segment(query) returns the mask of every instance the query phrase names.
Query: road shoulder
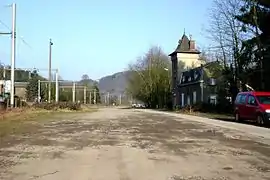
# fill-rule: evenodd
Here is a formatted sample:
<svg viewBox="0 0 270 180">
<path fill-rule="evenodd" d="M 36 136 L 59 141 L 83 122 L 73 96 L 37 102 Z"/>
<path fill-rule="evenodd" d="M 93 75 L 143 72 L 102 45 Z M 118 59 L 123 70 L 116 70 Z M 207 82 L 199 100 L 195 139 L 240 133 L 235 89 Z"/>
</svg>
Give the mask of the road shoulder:
<svg viewBox="0 0 270 180">
<path fill-rule="evenodd" d="M 252 125 L 245 124 L 233 122 L 224 121 L 220 120 L 203 117 L 196 116 L 192 115 L 182 114 L 177 113 L 160 111 L 145 109 L 141 109 L 137 111 L 159 114 L 167 115 L 173 117 L 179 118 L 179 120 L 185 119 L 190 121 L 194 121 L 210 125 L 238 131 L 243 132 L 243 133 L 258 137 L 258 138 L 262 138 L 262 140 L 270 144 L 270 129 L 268 128 L 260 127 Z"/>
</svg>

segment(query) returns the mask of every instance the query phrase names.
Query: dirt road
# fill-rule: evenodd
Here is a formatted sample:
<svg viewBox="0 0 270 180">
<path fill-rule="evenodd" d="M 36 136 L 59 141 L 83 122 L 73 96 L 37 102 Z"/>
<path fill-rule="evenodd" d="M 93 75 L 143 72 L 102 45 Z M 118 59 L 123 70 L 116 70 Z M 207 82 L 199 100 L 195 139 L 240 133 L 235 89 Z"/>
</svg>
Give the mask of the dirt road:
<svg viewBox="0 0 270 180">
<path fill-rule="evenodd" d="M 156 113 L 127 109 L 120 109 L 106 108 L 94 113 L 69 114 L 59 120 L 53 120 L 41 126 L 37 131 L 11 136 L 7 139 L 1 140 L 0 149 L 0 179 L 5 180 L 129 180 L 249 180 L 270 180 L 270 129 L 261 128 L 262 133 L 256 129 L 257 135 L 248 131 L 258 127 L 230 124 L 225 125 L 221 122 L 206 123 L 199 119 L 182 116 L 169 116 L 163 113 Z"/>
</svg>

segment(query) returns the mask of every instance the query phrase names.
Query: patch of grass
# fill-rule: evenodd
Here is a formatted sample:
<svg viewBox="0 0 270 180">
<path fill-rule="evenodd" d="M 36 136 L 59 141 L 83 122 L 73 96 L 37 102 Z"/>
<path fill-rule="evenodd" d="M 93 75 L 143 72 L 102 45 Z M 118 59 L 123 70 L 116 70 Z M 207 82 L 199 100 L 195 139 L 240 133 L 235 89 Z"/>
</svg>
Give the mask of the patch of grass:
<svg viewBox="0 0 270 180">
<path fill-rule="evenodd" d="M 45 110 L 23 109 L 14 109 L 14 110 L 6 112 L 2 112 L 0 122 L 0 136 L 1 138 L 7 135 L 10 135 L 22 132 L 27 129 L 31 130 L 30 129 L 34 127 L 33 126 L 37 127 L 38 123 L 34 123 L 32 122 L 37 122 L 45 119 L 53 114 L 53 113 L 50 112 Z"/>
<path fill-rule="evenodd" d="M 79 111 L 75 111 L 63 109 L 58 109 L 57 111 L 41 109 L 39 108 L 26 108 L 24 109 L 15 109 L 1 112 L 0 119 L 0 138 L 2 138 L 8 135 L 10 135 L 28 133 L 35 131 L 45 123 L 51 121 L 56 120 L 60 120 L 70 116 L 66 114 L 68 113 L 86 113 L 93 112 L 97 111 L 97 109 L 91 108 L 83 108 Z"/>
<path fill-rule="evenodd" d="M 198 113 L 193 113 L 198 116 L 210 118 L 215 119 L 224 119 L 224 120 L 226 119 L 231 120 L 233 119 L 233 115 L 229 114 L 224 114 L 210 113 L 206 113 L 196 112 Z"/>
<path fill-rule="evenodd" d="M 81 108 L 82 109 L 78 112 L 94 112 L 98 111 L 98 107 L 94 106 L 92 106 L 82 105 Z"/>
<path fill-rule="evenodd" d="M 185 114 L 190 115 L 196 116 L 209 118 L 214 119 L 226 121 L 232 121 L 233 119 L 233 115 L 231 114 L 225 114 L 211 113 L 195 112 L 181 111 L 177 111 L 177 113 Z"/>
</svg>

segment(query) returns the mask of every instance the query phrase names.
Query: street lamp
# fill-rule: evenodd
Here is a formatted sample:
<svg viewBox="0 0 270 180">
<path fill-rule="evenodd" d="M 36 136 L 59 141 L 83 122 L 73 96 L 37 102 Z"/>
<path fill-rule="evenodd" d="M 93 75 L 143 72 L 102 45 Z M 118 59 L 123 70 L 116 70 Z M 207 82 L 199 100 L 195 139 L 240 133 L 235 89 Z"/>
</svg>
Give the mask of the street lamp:
<svg viewBox="0 0 270 180">
<path fill-rule="evenodd" d="M 51 100 L 51 64 L 52 60 L 51 59 L 52 54 L 51 50 L 52 52 L 52 47 L 53 43 L 51 39 L 49 41 L 49 73 L 48 77 L 49 81 L 48 94 L 48 101 L 50 104 Z"/>
</svg>

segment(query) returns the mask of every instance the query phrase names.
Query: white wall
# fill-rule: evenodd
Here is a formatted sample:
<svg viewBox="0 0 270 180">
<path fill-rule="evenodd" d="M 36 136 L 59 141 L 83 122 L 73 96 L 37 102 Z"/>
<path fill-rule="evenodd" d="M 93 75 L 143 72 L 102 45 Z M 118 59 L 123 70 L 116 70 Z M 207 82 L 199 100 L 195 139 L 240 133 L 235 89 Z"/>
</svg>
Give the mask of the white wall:
<svg viewBox="0 0 270 180">
<path fill-rule="evenodd" d="M 181 61 L 185 63 L 185 68 L 190 68 L 199 67 L 202 63 L 199 59 L 199 54 L 183 53 L 178 53 L 177 56 L 178 62 Z"/>
</svg>

